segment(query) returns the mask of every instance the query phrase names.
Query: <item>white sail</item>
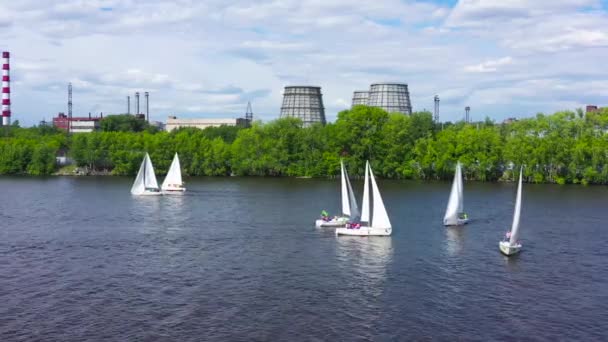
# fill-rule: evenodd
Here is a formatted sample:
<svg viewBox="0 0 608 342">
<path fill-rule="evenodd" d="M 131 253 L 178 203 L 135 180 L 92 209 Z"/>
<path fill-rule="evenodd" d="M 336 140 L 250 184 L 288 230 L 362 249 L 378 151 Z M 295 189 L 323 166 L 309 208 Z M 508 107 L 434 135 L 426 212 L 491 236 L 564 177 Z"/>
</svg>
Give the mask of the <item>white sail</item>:
<svg viewBox="0 0 608 342">
<path fill-rule="evenodd" d="M 145 160 L 144 177 L 144 184 L 146 189 L 158 189 L 158 186 L 152 163 L 148 153 L 146 153 L 144 160 Z"/>
<path fill-rule="evenodd" d="M 175 187 L 175 185 L 182 186 L 181 166 L 179 160 L 178 154 L 176 153 L 170 167 L 168 172 L 163 182 L 162 186 L 162 190 L 166 190 Z"/>
<path fill-rule="evenodd" d="M 344 172 L 348 191 L 350 206 L 350 216 L 351 220 L 356 220 L 358 219 L 360 215 L 357 203 L 349 178 L 346 168 L 344 168 Z"/>
<path fill-rule="evenodd" d="M 458 222 L 458 217 L 460 206 L 459 199 L 461 192 L 459 178 L 460 180 L 460 172 L 459 174 L 460 166 L 458 162 L 456 169 L 452 186 L 449 199 L 444 218 L 444 224 L 449 225 L 456 225 Z"/>
<path fill-rule="evenodd" d="M 341 159 L 341 190 L 342 208 L 342 212 L 344 216 L 350 216 L 351 214 L 349 200 L 348 191 L 346 182 L 345 169 L 345 168 L 343 163 Z"/>
<path fill-rule="evenodd" d="M 146 163 L 145 156 L 144 159 L 141 164 L 138 173 L 134 182 L 131 189 L 131 194 L 135 195 L 139 195 L 143 193 L 145 190 L 144 178 Z"/>
<path fill-rule="evenodd" d="M 517 243 L 520 219 L 521 210 L 522 188 L 522 182 L 523 166 L 520 171 L 517 194 L 512 226 L 511 231 L 509 243 L 513 244 Z"/>
<path fill-rule="evenodd" d="M 365 177 L 364 184 L 364 188 L 362 201 L 362 205 L 361 222 L 365 222 L 369 223 L 370 221 L 370 210 L 369 187 L 369 182 L 368 184 L 369 175 L 368 171 L 369 167 L 369 162 L 366 162 Z"/>
<path fill-rule="evenodd" d="M 458 175 L 457 179 L 458 183 L 458 212 L 459 214 L 464 212 L 464 208 L 463 187 L 463 179 L 462 168 L 460 162 L 458 162 L 457 165 L 457 171 Z"/>
<path fill-rule="evenodd" d="M 380 193 L 374 176 L 372 170 L 369 165 L 369 173 L 372 185 L 373 199 L 373 206 L 372 221 L 371 228 L 391 228 L 391 224 L 387 213 Z"/>
</svg>

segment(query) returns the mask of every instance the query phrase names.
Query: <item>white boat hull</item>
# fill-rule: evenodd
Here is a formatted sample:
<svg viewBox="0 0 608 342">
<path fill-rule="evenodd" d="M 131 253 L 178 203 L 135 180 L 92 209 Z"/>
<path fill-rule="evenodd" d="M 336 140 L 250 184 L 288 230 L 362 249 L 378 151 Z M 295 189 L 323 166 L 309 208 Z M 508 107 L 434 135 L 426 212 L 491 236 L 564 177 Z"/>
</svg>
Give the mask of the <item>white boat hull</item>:
<svg viewBox="0 0 608 342">
<path fill-rule="evenodd" d="M 500 241 L 499 244 L 500 251 L 504 254 L 508 256 L 516 254 L 520 252 L 522 247 L 522 245 L 518 243 L 513 245 L 508 241 Z"/>
<path fill-rule="evenodd" d="M 336 228 L 336 235 L 366 236 L 390 236 L 392 232 L 392 228 L 381 228 L 365 227 L 363 226 L 359 228 Z"/>
<path fill-rule="evenodd" d="M 162 189 L 163 194 L 183 194 L 186 190 L 186 188 L 164 188 L 166 189 Z"/>
<path fill-rule="evenodd" d="M 134 194 L 134 195 L 139 196 L 158 196 L 162 195 L 162 192 L 158 191 L 145 191 L 143 192 L 138 194 Z"/>
<path fill-rule="evenodd" d="M 335 219 L 334 219 L 327 221 L 326 221 L 322 219 L 317 219 L 315 223 L 315 227 L 319 228 L 325 227 L 330 228 L 345 227 L 348 222 L 349 219 L 346 217 L 340 217 Z"/>
<path fill-rule="evenodd" d="M 457 219 L 456 223 L 455 224 L 451 224 L 449 223 L 444 221 L 444 226 L 463 226 L 469 222 L 469 219 L 467 218 L 465 219 Z"/>
</svg>

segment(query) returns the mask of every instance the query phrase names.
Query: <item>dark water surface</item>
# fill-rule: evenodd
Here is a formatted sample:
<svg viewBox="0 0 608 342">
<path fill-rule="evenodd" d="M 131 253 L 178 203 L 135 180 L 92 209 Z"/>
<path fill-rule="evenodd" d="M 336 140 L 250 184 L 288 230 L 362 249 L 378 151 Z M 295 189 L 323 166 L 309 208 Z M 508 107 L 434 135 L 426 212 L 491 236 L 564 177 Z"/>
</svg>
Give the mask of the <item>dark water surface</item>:
<svg viewBox="0 0 608 342">
<path fill-rule="evenodd" d="M 444 228 L 441 223 L 451 184 L 384 181 L 379 183 L 393 227 L 392 238 L 336 238 L 332 230 L 315 229 L 313 222 L 322 208 L 335 212 L 339 205 L 339 183 L 325 180 L 245 178 L 191 179 L 185 196 L 140 198 L 130 196 L 131 178 L 0 178 L 0 341 L 79 341 L 90 340 L 133 341 L 229 341 L 238 340 L 326 341 L 455 340 L 608 340 L 608 188 L 602 187 L 524 185 L 521 234 L 525 250 L 509 260 L 498 251 L 498 241 L 511 224 L 515 184 L 465 184 L 465 206 L 473 221 L 465 228 Z M 355 182 L 356 192 L 360 192 L 361 182 Z"/>
</svg>

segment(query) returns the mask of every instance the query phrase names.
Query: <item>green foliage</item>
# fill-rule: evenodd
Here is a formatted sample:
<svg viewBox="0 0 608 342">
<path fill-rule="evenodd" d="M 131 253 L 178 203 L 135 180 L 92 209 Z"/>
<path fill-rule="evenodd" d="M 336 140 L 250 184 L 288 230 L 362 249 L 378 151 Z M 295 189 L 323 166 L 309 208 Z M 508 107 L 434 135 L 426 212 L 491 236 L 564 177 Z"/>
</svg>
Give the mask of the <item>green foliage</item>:
<svg viewBox="0 0 608 342">
<path fill-rule="evenodd" d="M 285 118 L 263 124 L 256 122 L 248 128 L 223 126 L 204 129 L 185 128 L 170 132 L 156 132 L 132 116 L 109 116 L 102 121 L 103 132 L 68 135 L 51 127 L 45 126 L 30 128 L 11 127 L 0 140 L 0 174 L 28 173 L 34 175 L 50 174 L 55 170 L 55 154 L 65 150 L 77 165 L 99 170 L 109 170 L 116 175 L 135 175 L 145 152 L 149 152 L 159 175 L 167 172 L 174 154 L 179 153 L 183 172 L 187 175 L 311 176 L 316 177 L 339 175 L 340 159 L 344 160 L 351 176 L 363 176 L 365 160 L 370 160 L 376 175 L 388 178 L 423 179 L 451 179 L 457 161 L 463 163 L 465 178 L 483 181 L 514 181 L 520 165 L 525 165 L 524 176 L 528 182 L 568 184 L 608 184 L 608 110 L 590 113 L 564 111 L 549 115 L 542 114 L 508 124 L 498 124 L 490 120 L 469 124 L 461 122 L 441 125 L 434 123 L 430 112 L 420 112 L 407 116 L 365 106 L 357 106 L 352 109 L 340 112 L 335 123 L 305 127 L 299 119 Z"/>
</svg>

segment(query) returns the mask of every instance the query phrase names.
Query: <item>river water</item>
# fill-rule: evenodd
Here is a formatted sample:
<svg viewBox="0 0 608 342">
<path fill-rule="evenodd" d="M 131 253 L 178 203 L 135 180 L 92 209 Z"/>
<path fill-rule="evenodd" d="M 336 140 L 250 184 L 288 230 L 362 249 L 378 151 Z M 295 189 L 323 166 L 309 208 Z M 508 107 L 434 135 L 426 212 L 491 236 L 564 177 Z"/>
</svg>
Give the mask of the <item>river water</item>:
<svg viewBox="0 0 608 342">
<path fill-rule="evenodd" d="M 188 179 L 186 195 L 149 198 L 133 198 L 129 192 L 132 179 L 106 177 L 0 178 L 0 341 L 96 341 L 301 341 L 506 340 L 608 340 L 608 188 L 524 184 L 521 235 L 525 251 L 510 259 L 500 254 L 497 243 L 511 224 L 516 184 L 465 183 L 465 207 L 472 221 L 463 228 L 444 228 L 441 223 L 451 184 L 381 181 L 379 185 L 394 229 L 390 238 L 337 238 L 331 229 L 316 229 L 313 222 L 323 208 L 335 213 L 340 206 L 338 181 L 306 179 L 246 178 L 212 178 Z M 358 180 L 354 185 L 358 195 L 362 185 Z"/>
</svg>

